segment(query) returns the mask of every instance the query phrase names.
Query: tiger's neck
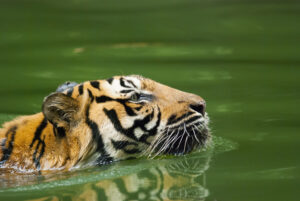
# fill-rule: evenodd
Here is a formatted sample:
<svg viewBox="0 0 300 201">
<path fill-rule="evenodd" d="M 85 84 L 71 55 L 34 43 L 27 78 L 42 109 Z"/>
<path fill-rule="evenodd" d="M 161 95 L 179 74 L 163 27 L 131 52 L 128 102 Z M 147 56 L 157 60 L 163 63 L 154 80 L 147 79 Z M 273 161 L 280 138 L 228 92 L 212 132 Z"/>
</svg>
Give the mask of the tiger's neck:
<svg viewBox="0 0 300 201">
<path fill-rule="evenodd" d="M 67 169 L 75 165 L 85 152 L 82 151 L 82 145 L 80 137 L 76 135 L 69 136 L 63 128 L 55 127 L 46 119 L 42 113 L 39 113 L 34 115 L 20 117 L 10 122 L 4 124 L 2 129 L 0 131 L 0 140 L 1 144 L 0 155 L 0 167 L 10 167 L 17 166 L 18 168 L 26 170 L 31 169 L 43 170 L 54 169 Z"/>
</svg>

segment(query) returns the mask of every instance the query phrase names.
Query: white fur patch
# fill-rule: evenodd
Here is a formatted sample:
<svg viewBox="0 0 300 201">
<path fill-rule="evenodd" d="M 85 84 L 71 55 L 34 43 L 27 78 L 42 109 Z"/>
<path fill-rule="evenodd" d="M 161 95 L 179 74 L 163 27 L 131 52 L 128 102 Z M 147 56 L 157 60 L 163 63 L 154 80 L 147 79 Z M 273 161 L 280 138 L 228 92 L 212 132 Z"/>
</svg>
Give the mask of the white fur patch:
<svg viewBox="0 0 300 201">
<path fill-rule="evenodd" d="M 141 89 L 141 82 L 138 78 L 129 76 L 124 77 L 125 79 L 126 85 L 131 86 L 133 85 L 126 80 L 129 80 L 134 83 L 134 85 L 138 88 L 136 89 Z"/>
<path fill-rule="evenodd" d="M 139 127 L 134 130 L 134 134 L 137 138 L 138 140 L 144 133 L 144 131 L 140 128 Z"/>
</svg>

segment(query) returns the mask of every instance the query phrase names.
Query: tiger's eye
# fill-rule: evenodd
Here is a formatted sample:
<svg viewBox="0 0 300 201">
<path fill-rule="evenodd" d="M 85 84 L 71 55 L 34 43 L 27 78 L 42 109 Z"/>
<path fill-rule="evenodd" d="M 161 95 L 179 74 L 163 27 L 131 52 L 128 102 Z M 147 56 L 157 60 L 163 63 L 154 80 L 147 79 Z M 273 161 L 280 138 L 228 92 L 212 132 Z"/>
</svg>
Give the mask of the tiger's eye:
<svg viewBox="0 0 300 201">
<path fill-rule="evenodd" d="M 134 102 L 139 101 L 140 95 L 141 94 L 135 93 L 130 97 L 131 102 L 132 101 L 136 101 Z"/>
</svg>

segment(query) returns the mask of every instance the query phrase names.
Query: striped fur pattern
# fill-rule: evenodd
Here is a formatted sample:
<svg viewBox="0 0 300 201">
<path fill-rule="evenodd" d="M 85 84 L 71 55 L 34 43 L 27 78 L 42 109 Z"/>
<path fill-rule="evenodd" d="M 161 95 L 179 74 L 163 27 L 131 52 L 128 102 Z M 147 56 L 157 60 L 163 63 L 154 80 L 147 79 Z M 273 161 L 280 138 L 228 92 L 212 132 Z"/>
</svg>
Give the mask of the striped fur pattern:
<svg viewBox="0 0 300 201">
<path fill-rule="evenodd" d="M 56 91 L 45 98 L 43 104 L 41 113 L 20 117 L 10 122 L 5 123 L 0 131 L 0 167 L 7 168 L 14 168 L 25 171 L 34 170 L 68 169 L 99 164 L 105 164 L 115 161 L 142 156 L 148 156 L 153 157 L 160 154 L 182 154 L 190 152 L 195 149 L 204 146 L 209 138 L 208 117 L 205 111 L 205 101 L 199 96 L 177 90 L 144 77 L 132 75 L 133 76 L 118 76 L 105 80 L 88 81 L 78 84 L 74 82 L 67 82 L 59 87 Z"/>
</svg>

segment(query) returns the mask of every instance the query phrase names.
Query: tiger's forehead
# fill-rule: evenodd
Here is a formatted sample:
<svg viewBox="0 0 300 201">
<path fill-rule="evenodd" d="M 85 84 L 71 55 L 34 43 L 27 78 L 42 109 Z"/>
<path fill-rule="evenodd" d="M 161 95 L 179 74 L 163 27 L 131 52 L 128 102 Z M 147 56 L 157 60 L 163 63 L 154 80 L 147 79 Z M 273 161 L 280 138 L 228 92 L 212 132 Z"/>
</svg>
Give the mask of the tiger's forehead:
<svg viewBox="0 0 300 201">
<path fill-rule="evenodd" d="M 120 90 L 125 88 L 138 89 L 142 89 L 144 88 L 143 81 L 145 78 L 142 77 L 137 75 L 131 75 L 129 76 L 115 76 L 106 80 L 112 87 L 116 89 L 120 88 Z"/>
<path fill-rule="evenodd" d="M 98 80 L 100 81 L 102 85 L 104 90 L 109 90 L 113 89 L 116 92 L 126 91 L 133 90 L 152 91 L 153 90 L 156 83 L 156 82 L 152 80 L 139 75 L 130 75 L 128 76 L 115 76 L 111 78 L 104 80 Z"/>
<path fill-rule="evenodd" d="M 120 96 L 120 93 L 124 95 L 134 91 L 140 91 L 149 92 L 153 91 L 156 82 L 150 79 L 137 75 L 130 75 L 128 76 L 115 76 L 111 78 L 103 80 L 86 81 L 80 84 L 74 83 L 69 83 L 61 86 L 58 88 L 64 88 L 63 92 L 70 96 L 75 98 L 79 97 L 86 91 L 91 95 L 95 96 L 104 95 L 108 95 L 115 98 Z"/>
</svg>

